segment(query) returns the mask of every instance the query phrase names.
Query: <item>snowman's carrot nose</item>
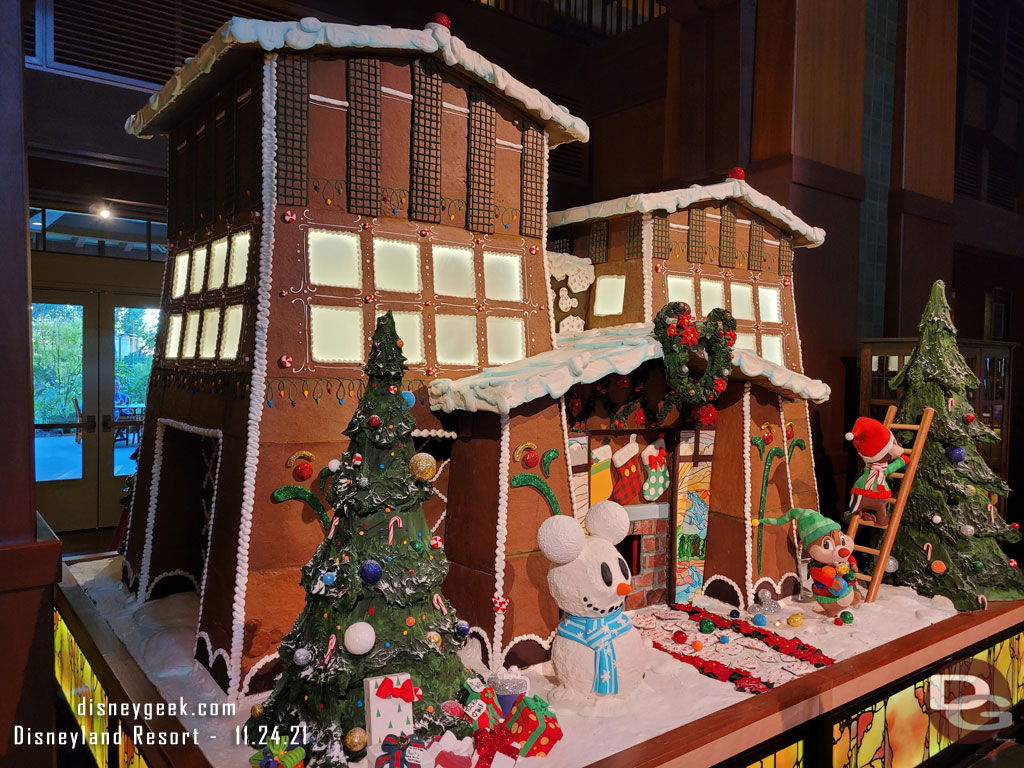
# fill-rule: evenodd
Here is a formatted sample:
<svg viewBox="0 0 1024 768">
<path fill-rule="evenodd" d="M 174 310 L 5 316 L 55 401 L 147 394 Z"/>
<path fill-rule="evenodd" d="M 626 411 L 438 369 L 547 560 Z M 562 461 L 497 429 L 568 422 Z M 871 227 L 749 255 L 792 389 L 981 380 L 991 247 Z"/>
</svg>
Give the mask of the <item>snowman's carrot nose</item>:
<svg viewBox="0 0 1024 768">
<path fill-rule="evenodd" d="M 624 582 L 617 585 L 617 593 L 620 595 L 628 595 L 632 590 L 631 586 L 628 583 Z"/>
</svg>

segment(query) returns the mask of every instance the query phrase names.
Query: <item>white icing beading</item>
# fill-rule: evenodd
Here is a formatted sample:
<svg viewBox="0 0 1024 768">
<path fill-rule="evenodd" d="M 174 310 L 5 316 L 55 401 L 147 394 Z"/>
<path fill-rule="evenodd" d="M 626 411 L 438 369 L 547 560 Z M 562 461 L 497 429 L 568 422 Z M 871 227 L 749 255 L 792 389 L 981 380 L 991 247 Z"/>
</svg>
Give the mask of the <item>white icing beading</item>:
<svg viewBox="0 0 1024 768">
<path fill-rule="evenodd" d="M 532 633 L 523 634 L 512 639 L 504 649 L 502 653 L 501 664 L 500 668 L 504 668 L 504 660 L 510 650 L 518 643 L 530 640 L 537 642 L 540 646 L 546 650 L 550 649 L 553 640 L 557 633 L 557 630 L 552 630 L 548 637 L 544 638 Z"/>
<path fill-rule="evenodd" d="M 547 225 L 549 142 L 547 132 L 543 134 L 542 171 L 542 187 L 543 192 L 542 205 L 541 247 L 540 251 L 544 274 L 544 294 L 547 300 L 547 311 L 548 315 L 551 347 L 556 349 L 558 345 L 555 322 L 554 305 L 554 295 L 551 280 L 550 265 L 547 256 Z"/>
<path fill-rule="evenodd" d="M 224 649 L 214 648 L 208 634 L 204 630 L 197 633 L 195 648 L 198 649 L 198 644 L 200 640 L 204 641 L 206 646 L 208 661 L 212 669 L 214 661 L 217 657 L 223 657 L 226 667 L 230 668 L 230 657 Z"/>
<path fill-rule="evenodd" d="M 743 593 L 739 586 L 732 580 L 725 576 L 720 574 L 716 574 L 708 578 L 701 590 L 706 595 L 709 586 L 716 581 L 724 582 L 734 589 L 737 596 L 740 602 L 739 609 L 745 611 L 745 598 Z"/>
<path fill-rule="evenodd" d="M 146 528 L 137 594 L 142 595 L 144 599 L 148 592 L 149 573 L 152 554 L 152 539 L 157 507 L 163 454 L 163 430 L 159 424 L 155 437 L 154 454 Z"/>
<path fill-rule="evenodd" d="M 644 298 L 643 311 L 643 323 L 653 323 L 653 218 L 649 212 L 642 215 L 641 232 L 641 250 Z"/>
<path fill-rule="evenodd" d="M 441 437 L 453 439 L 458 439 L 458 434 L 457 432 L 440 429 L 414 429 L 411 433 L 413 437 Z"/>
<path fill-rule="evenodd" d="M 508 414 L 501 414 L 500 419 L 500 441 L 498 487 L 499 491 L 496 530 L 495 577 L 495 598 L 504 599 L 505 549 L 508 535 L 507 522 L 509 492 L 510 438 L 510 420 Z M 503 667 L 502 642 L 504 619 L 504 612 L 495 611 L 495 620 L 491 662 L 492 670 Z"/>
<path fill-rule="evenodd" d="M 751 385 L 748 381 L 744 386 L 742 401 L 743 435 L 742 441 L 744 484 L 744 524 L 746 528 L 745 535 L 745 599 L 748 605 L 754 600 L 752 575 L 753 563 L 753 539 L 756 531 L 751 524 L 752 506 L 751 451 L 751 434 L 750 399 Z"/>
<path fill-rule="evenodd" d="M 161 579 L 173 576 L 182 576 L 190 580 L 198 593 L 200 586 L 197 580 L 193 574 L 182 569 L 174 569 L 169 571 L 163 572 L 152 579 L 145 594 L 144 599 L 149 600 L 155 587 Z"/>
<path fill-rule="evenodd" d="M 242 686 L 241 697 L 248 695 L 248 688 L 252 679 L 261 668 L 278 659 L 278 653 L 276 652 L 266 655 L 260 659 L 257 663 L 250 668 L 245 677 Z"/>
</svg>

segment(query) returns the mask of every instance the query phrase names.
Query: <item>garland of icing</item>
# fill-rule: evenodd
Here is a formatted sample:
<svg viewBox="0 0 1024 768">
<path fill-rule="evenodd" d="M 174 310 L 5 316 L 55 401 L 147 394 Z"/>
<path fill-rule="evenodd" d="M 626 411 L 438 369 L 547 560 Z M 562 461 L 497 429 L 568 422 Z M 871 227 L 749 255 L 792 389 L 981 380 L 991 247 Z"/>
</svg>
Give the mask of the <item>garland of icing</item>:
<svg viewBox="0 0 1024 768">
<path fill-rule="evenodd" d="M 552 348 L 558 347 L 554 309 L 554 292 L 552 286 L 550 264 L 547 255 L 547 220 L 548 198 L 548 163 L 549 145 L 548 132 L 545 128 L 543 135 L 542 172 L 542 184 L 543 196 L 541 209 L 542 213 L 541 232 L 541 245 L 540 252 L 544 273 L 544 290 L 547 301 L 547 311 L 549 322 L 549 329 Z"/>
<path fill-rule="evenodd" d="M 500 665 L 495 669 L 504 668 L 505 658 L 511 649 L 520 642 L 531 640 L 536 642 L 545 650 L 549 650 L 557 633 L 557 628 L 544 638 L 532 633 L 523 634 L 512 639 L 505 647 L 502 653 Z"/>
<path fill-rule="evenodd" d="M 648 212 L 642 215 L 641 230 L 641 252 L 642 256 L 643 298 L 644 302 L 643 309 L 643 320 L 646 324 L 652 321 L 653 313 L 653 221 L 652 214 Z"/>
<path fill-rule="evenodd" d="M 269 323 L 272 264 L 276 217 L 276 161 L 277 143 L 276 130 L 277 54 L 267 54 L 264 60 L 262 106 L 262 186 L 263 208 L 262 212 L 255 342 L 248 420 L 245 468 L 243 472 L 242 498 L 232 616 L 231 662 L 229 666 L 229 694 L 237 696 L 240 688 L 240 672 L 244 634 L 245 602 L 247 589 L 249 540 L 251 535 L 259 451 L 260 423 L 262 414 L 267 367 L 267 332 Z"/>
<path fill-rule="evenodd" d="M 498 486 L 499 491 L 496 530 L 495 579 L 495 591 L 494 598 L 504 599 L 504 585 L 505 551 L 508 532 L 507 521 L 509 490 L 509 467 L 511 459 L 510 444 L 510 418 L 508 414 L 500 414 L 500 440 Z M 495 669 L 500 668 L 502 660 L 502 638 L 505 612 L 495 610 L 495 617 L 492 656 L 492 665 Z"/>
<path fill-rule="evenodd" d="M 159 581 L 164 578 L 172 576 L 181 576 L 185 577 L 199 590 L 200 586 L 194 575 L 191 573 L 182 569 L 173 569 L 168 571 L 163 572 L 151 580 L 144 598 L 146 600 L 150 599 L 153 590 Z"/>
<path fill-rule="evenodd" d="M 207 657 L 212 668 L 214 660 L 218 657 L 224 658 L 226 668 L 230 666 L 230 659 L 228 653 L 222 649 L 214 649 L 209 636 L 205 631 L 197 631 L 195 649 L 198 650 L 199 639 L 205 641 L 207 652 Z"/>
<path fill-rule="evenodd" d="M 747 605 L 753 601 L 753 542 L 754 530 L 751 524 L 752 486 L 751 476 L 750 437 L 750 396 L 751 386 L 750 382 L 745 382 L 742 400 L 743 436 L 742 442 L 743 450 L 744 495 L 745 547 L 745 582 L 744 586 L 746 590 L 744 597 Z"/>
<path fill-rule="evenodd" d="M 776 594 L 781 594 L 782 585 L 786 578 L 791 576 L 795 578 L 799 586 L 800 582 L 800 577 L 798 573 L 794 572 L 786 572 L 780 575 L 780 579 L 777 581 L 766 575 L 767 576 L 760 576 L 754 586 L 755 591 L 761 583 L 768 582 L 774 587 Z"/>
<path fill-rule="evenodd" d="M 414 429 L 411 434 L 414 437 L 441 437 L 453 439 L 458 439 L 458 432 L 440 429 Z"/>
<path fill-rule="evenodd" d="M 145 596 L 148 592 L 149 575 L 152 553 L 152 542 L 158 497 L 163 454 L 163 440 L 164 430 L 159 421 L 155 438 L 153 466 L 150 487 L 150 495 L 139 580 L 137 594 Z"/>
<path fill-rule="evenodd" d="M 447 505 L 442 513 L 430 530 L 430 534 L 434 534 L 446 517 L 447 510 Z M 446 459 L 441 464 L 430 481 L 432 485 L 438 478 L 447 464 L 450 463 L 450 459 Z M 446 505 L 449 502 L 447 496 L 441 492 L 435 487 L 433 487 L 433 493 L 444 501 Z"/>
<path fill-rule="evenodd" d="M 708 578 L 700 589 L 705 595 L 709 586 L 716 581 L 721 581 L 733 588 L 740 602 L 739 608 L 744 611 L 746 603 L 744 594 L 739 585 L 729 578 L 719 573 Z"/>
<path fill-rule="evenodd" d="M 247 673 L 242 684 L 241 696 L 248 696 L 248 688 L 252 679 L 260 669 L 269 663 L 279 659 L 279 655 L 276 650 L 272 653 L 264 656 L 251 667 Z"/>
</svg>

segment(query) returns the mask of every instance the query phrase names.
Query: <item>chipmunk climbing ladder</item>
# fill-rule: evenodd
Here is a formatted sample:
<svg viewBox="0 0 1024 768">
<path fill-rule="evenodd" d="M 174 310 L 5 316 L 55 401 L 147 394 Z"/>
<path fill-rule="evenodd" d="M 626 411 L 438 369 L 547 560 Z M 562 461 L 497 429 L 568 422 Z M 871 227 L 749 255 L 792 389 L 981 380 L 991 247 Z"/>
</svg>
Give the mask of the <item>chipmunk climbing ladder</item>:
<svg viewBox="0 0 1024 768">
<path fill-rule="evenodd" d="M 895 472 L 889 477 L 901 480 L 899 491 L 895 498 L 888 501 L 893 504 L 887 525 L 881 525 L 875 522 L 862 520 L 859 511 L 852 516 L 847 533 L 850 540 L 854 542 L 853 549 L 857 552 L 872 554 L 876 557 L 873 572 L 869 574 L 857 572 L 856 577 L 862 581 L 869 582 L 865 602 L 872 602 L 876 599 L 895 538 L 909 495 L 934 414 L 933 408 L 925 408 L 919 425 L 893 423 L 897 412 L 896 406 L 890 406 L 882 424 L 894 431 L 909 431 L 917 433 L 910 448 L 903 448 L 907 463 L 903 472 Z M 878 549 L 857 544 L 855 537 L 860 526 L 876 528 L 885 531 L 881 544 Z"/>
</svg>

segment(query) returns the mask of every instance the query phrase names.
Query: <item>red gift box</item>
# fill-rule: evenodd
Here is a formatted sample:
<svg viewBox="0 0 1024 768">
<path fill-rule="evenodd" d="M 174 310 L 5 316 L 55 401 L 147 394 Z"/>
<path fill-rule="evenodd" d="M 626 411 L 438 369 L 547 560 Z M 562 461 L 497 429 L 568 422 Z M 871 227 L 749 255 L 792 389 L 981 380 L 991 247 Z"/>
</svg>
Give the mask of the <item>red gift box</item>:
<svg viewBox="0 0 1024 768">
<path fill-rule="evenodd" d="M 543 757 L 549 754 L 554 745 L 562 738 L 563 734 L 554 713 L 550 710 L 547 702 L 539 696 L 528 696 L 524 694 L 519 696 L 505 721 L 505 725 L 512 734 L 514 740 L 521 745 L 520 755 L 524 757 Z"/>
</svg>

